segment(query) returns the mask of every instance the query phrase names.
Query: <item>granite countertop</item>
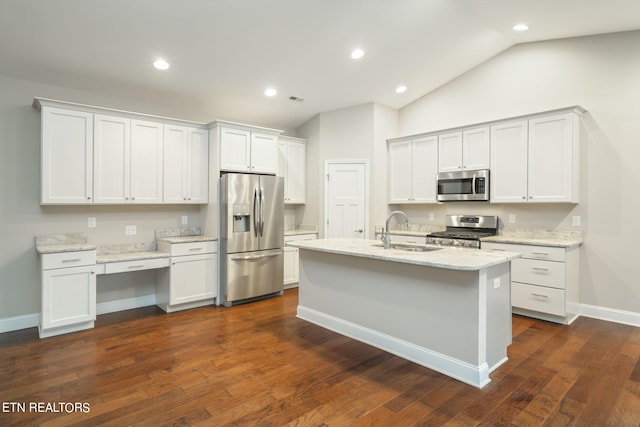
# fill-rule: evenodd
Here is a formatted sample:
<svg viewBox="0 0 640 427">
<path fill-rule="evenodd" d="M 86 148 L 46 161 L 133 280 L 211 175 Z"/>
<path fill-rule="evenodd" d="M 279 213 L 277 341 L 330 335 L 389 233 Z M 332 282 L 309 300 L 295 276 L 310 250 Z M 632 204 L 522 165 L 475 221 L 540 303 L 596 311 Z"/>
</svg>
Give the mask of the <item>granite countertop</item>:
<svg viewBox="0 0 640 427">
<path fill-rule="evenodd" d="M 477 270 L 506 262 L 519 257 L 519 253 L 502 251 L 498 252 L 466 248 L 431 246 L 439 249 L 433 251 L 423 252 L 414 252 L 392 249 L 384 249 L 377 240 L 347 239 L 323 239 L 289 242 L 288 246 L 309 250 L 397 262 L 433 267 L 457 270 Z M 421 247 L 430 245 L 417 245 Z"/>
<path fill-rule="evenodd" d="M 60 253 L 69 252 L 95 250 L 97 249 L 97 245 L 86 243 L 68 243 L 64 244 L 58 244 L 40 245 L 36 245 L 37 253 L 42 254 Z"/>
<path fill-rule="evenodd" d="M 425 237 L 431 233 L 445 230 L 444 226 L 421 224 L 410 224 L 408 228 L 404 226 L 398 225 L 396 224 L 390 227 L 390 235 L 399 235 L 417 237 Z M 375 234 L 382 234 L 384 230 L 384 226 L 375 226 Z"/>
<path fill-rule="evenodd" d="M 583 244 L 581 232 L 569 230 L 565 231 L 553 230 L 504 230 L 500 235 L 483 238 L 480 240 L 483 242 L 506 243 L 554 247 L 571 248 Z"/>
<path fill-rule="evenodd" d="M 287 236 L 291 236 L 309 234 L 317 234 L 318 232 L 317 228 L 316 226 L 308 225 L 300 225 L 293 229 L 288 229 L 284 231 L 284 235 Z"/>
<path fill-rule="evenodd" d="M 198 242 L 215 241 L 219 239 L 213 237 L 207 236 L 198 235 L 196 236 L 174 236 L 160 237 L 156 238 L 156 241 L 162 241 L 167 242 L 172 244 L 183 243 L 193 243 Z"/>
</svg>

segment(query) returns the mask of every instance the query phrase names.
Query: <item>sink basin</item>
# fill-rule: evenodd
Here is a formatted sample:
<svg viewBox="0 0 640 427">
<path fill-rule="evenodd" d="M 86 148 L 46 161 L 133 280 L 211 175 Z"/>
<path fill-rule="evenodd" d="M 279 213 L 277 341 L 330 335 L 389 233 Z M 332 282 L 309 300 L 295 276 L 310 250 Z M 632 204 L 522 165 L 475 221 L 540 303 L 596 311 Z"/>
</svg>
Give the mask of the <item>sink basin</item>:
<svg viewBox="0 0 640 427">
<path fill-rule="evenodd" d="M 443 249 L 439 247 L 428 246 L 424 246 L 412 244 L 396 243 L 391 243 L 390 248 L 391 249 L 406 251 L 411 252 L 428 252 Z M 383 243 L 379 243 L 372 245 L 378 247 L 384 247 Z"/>
</svg>

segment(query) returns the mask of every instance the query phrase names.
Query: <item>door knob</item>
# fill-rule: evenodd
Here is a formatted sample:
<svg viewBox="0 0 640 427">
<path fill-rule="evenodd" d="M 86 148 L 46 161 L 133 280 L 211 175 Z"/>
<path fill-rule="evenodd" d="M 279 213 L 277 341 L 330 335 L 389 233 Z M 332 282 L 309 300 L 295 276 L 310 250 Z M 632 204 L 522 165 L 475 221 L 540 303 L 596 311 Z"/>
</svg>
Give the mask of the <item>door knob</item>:
<svg viewBox="0 0 640 427">
<path fill-rule="evenodd" d="M 357 229 L 359 230 L 355 230 L 355 232 L 362 233 L 363 231 L 363 229 Z"/>
</svg>

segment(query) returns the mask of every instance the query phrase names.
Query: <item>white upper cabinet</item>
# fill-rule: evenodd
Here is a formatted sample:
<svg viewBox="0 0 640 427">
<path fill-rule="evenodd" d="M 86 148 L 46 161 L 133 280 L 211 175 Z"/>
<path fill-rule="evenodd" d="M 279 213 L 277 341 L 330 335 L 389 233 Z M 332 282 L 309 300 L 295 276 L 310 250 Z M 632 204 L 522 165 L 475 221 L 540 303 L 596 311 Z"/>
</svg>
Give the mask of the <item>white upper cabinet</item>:
<svg viewBox="0 0 640 427">
<path fill-rule="evenodd" d="M 195 204 L 208 202 L 208 132 L 203 129 L 172 125 L 165 125 L 164 130 L 164 192 L 163 199 L 164 203 L 191 203 Z"/>
<path fill-rule="evenodd" d="M 462 132 L 452 132 L 454 133 L 443 134 L 438 136 L 438 163 L 440 172 L 445 172 L 462 170 Z"/>
<path fill-rule="evenodd" d="M 526 119 L 512 122 L 502 123 L 491 127 L 491 160 L 490 183 L 490 201 L 497 203 L 521 203 L 527 200 L 527 135 L 528 124 Z"/>
<path fill-rule="evenodd" d="M 278 176 L 284 177 L 285 204 L 304 204 L 306 201 L 306 140 L 296 138 L 281 136 L 278 141 L 279 160 L 278 165 Z"/>
<path fill-rule="evenodd" d="M 220 129 L 219 141 L 220 157 L 220 171 L 252 173 L 259 173 L 276 175 L 278 167 L 278 149 L 277 144 L 278 138 L 277 134 L 264 133 L 248 129 L 241 129 L 234 127 L 228 127 L 222 126 Z"/>
<path fill-rule="evenodd" d="M 489 127 L 481 127 L 461 131 L 438 135 L 438 144 L 439 172 L 447 172 L 465 170 L 490 169 L 490 132 Z"/>
<path fill-rule="evenodd" d="M 397 141 L 388 143 L 389 171 L 389 203 L 436 203 L 436 174 L 438 170 L 438 136 L 429 136 L 411 140 Z"/>
<path fill-rule="evenodd" d="M 563 114 L 529 119 L 528 172 L 528 196 L 530 202 L 568 202 L 577 203 L 579 198 L 578 174 L 579 156 L 579 121 L 574 113 Z"/>
<path fill-rule="evenodd" d="M 94 204 L 162 203 L 163 135 L 163 128 L 161 123 L 129 119 L 121 117 L 96 114 L 94 120 Z"/>
<path fill-rule="evenodd" d="M 87 112 L 42 106 L 41 155 L 41 204 L 93 204 L 93 114 Z"/>
<path fill-rule="evenodd" d="M 495 203 L 523 202 L 534 203 L 578 203 L 579 196 L 578 172 L 579 168 L 579 121 L 576 111 L 562 114 L 534 117 L 530 119 L 498 124 L 491 127 L 491 201 Z"/>
</svg>

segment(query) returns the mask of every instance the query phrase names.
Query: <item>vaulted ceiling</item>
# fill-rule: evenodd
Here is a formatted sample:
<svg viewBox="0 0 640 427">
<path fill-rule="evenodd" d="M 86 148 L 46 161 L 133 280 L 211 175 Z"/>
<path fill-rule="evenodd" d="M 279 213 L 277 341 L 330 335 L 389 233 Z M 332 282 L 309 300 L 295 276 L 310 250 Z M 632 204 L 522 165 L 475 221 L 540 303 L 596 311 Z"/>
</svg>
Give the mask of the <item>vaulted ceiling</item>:
<svg viewBox="0 0 640 427">
<path fill-rule="evenodd" d="M 201 116 L 188 118 L 198 120 L 228 119 L 293 129 L 318 113 L 373 101 L 399 109 L 515 44 L 534 41 L 640 29 L 640 0 L 84 0 L 0 0 L 0 74 L 91 92 L 123 97 L 139 97 L 170 106 L 188 105 Z M 162 72 L 151 65 L 159 56 L 170 62 L 170 68 Z M 353 48 L 362 48 L 366 54 L 356 61 L 350 57 Z M 528 23 L 529 31 L 513 32 L 514 23 Z M 276 89 L 277 94 L 269 98 L 263 94 L 268 87 Z M 395 90 L 399 84 L 408 88 L 399 95 Z M 292 102 L 290 95 L 304 99 Z"/>
</svg>

